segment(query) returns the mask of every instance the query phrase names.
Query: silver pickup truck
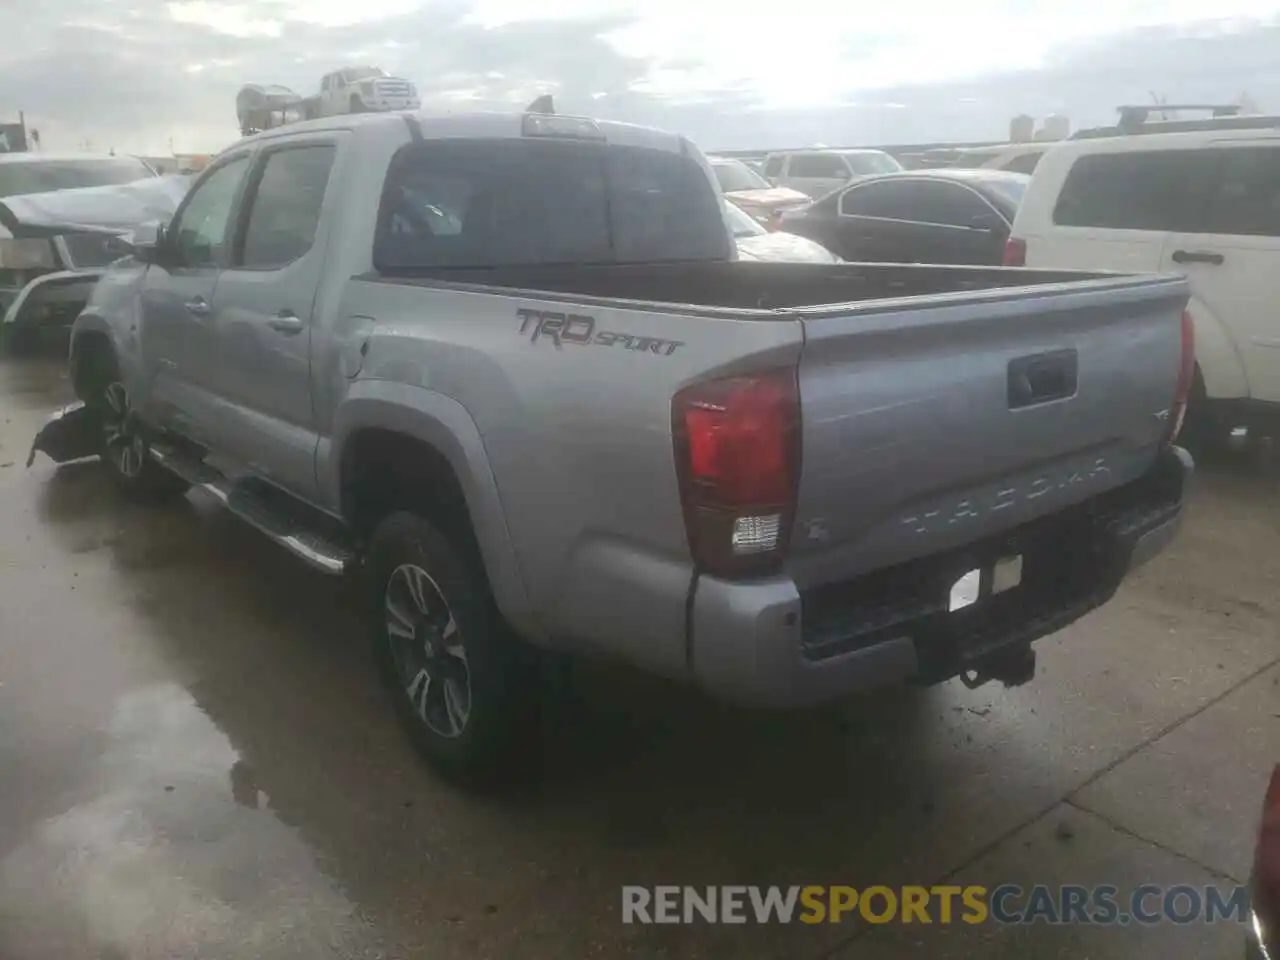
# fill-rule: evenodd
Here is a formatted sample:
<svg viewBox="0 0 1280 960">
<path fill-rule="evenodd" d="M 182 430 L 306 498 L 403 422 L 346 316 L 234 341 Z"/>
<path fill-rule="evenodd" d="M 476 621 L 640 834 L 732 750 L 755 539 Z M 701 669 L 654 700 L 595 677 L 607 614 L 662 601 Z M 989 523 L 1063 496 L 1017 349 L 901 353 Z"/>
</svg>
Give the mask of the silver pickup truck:
<svg viewBox="0 0 1280 960">
<path fill-rule="evenodd" d="M 243 140 L 212 162 L 166 227 L 109 271 L 74 326 L 69 364 L 80 404 L 56 415 L 33 445 L 59 462 L 101 452 L 117 482 L 134 495 L 163 499 L 198 486 L 324 573 L 357 573 L 368 585 L 376 648 L 398 710 L 419 747 L 444 769 L 471 773 L 501 770 L 537 703 L 538 651 L 604 653 L 748 704 L 798 707 L 905 680 L 1025 683 L 1035 670 L 1030 644 L 1109 599 L 1124 576 L 1174 537 L 1193 464 L 1175 443 L 1194 362 L 1183 279 L 904 265 L 737 262 L 709 166 L 687 139 L 647 129 L 556 115 L 345 115 L 293 125 Z"/>
</svg>

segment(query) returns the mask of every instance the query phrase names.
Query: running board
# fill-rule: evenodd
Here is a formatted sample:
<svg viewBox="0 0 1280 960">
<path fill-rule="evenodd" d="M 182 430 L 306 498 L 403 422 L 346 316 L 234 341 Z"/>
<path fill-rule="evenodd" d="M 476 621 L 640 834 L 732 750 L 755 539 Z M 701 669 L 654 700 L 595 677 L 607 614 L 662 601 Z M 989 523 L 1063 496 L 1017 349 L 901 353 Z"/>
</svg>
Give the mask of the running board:
<svg viewBox="0 0 1280 960">
<path fill-rule="evenodd" d="M 250 479 L 233 481 L 214 468 L 166 445 L 152 443 L 150 451 L 154 460 L 195 487 L 203 490 L 227 507 L 230 511 L 309 564 L 327 574 L 341 575 L 354 565 L 357 555 L 354 550 L 295 516 L 303 510 L 301 506 L 286 508 L 283 501 L 288 496 L 261 482 Z"/>
</svg>

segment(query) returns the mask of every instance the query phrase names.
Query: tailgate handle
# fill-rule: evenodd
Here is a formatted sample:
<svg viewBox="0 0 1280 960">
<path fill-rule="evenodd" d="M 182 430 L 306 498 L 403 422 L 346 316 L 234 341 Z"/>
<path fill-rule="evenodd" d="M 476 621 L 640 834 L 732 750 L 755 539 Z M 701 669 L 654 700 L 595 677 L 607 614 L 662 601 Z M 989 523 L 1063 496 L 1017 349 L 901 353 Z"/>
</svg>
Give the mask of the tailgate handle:
<svg viewBox="0 0 1280 960">
<path fill-rule="evenodd" d="M 1074 348 L 1023 357 L 1010 361 L 1008 368 L 1008 408 L 1014 410 L 1071 397 L 1076 393 L 1078 380 L 1078 354 Z"/>
</svg>

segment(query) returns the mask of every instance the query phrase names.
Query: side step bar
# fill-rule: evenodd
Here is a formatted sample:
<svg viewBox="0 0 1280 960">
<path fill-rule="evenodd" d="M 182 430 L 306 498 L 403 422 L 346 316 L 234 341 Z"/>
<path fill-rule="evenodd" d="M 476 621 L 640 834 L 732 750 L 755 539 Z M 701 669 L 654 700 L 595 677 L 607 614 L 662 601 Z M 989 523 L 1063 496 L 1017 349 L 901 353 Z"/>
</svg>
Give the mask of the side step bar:
<svg viewBox="0 0 1280 960">
<path fill-rule="evenodd" d="M 353 566 L 357 559 L 356 550 L 327 535 L 297 516 L 299 508 L 287 509 L 282 502 L 285 496 L 259 481 L 249 480 L 233 481 L 209 465 L 186 456 L 174 448 L 159 444 L 152 444 L 150 453 L 156 462 L 217 499 L 233 513 L 285 548 L 325 574 L 341 575 Z"/>
</svg>

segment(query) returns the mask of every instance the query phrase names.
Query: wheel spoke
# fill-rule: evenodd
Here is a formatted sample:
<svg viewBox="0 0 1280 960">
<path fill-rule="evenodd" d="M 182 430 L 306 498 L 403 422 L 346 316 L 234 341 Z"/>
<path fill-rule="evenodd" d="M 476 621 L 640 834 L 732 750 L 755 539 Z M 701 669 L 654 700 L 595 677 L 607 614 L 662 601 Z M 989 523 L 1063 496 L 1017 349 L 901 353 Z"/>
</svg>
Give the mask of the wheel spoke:
<svg viewBox="0 0 1280 960">
<path fill-rule="evenodd" d="M 413 618 L 404 612 L 396 601 L 389 597 L 385 604 L 388 615 L 387 622 L 387 631 L 394 636 L 409 640 L 415 639 L 415 632 Z"/>
<path fill-rule="evenodd" d="M 407 688 L 407 692 L 416 711 L 421 718 L 429 723 L 427 716 L 427 701 L 432 685 L 432 679 L 426 668 L 420 668 Z"/>
<path fill-rule="evenodd" d="M 461 646 L 457 639 L 457 625 L 452 615 L 448 615 L 447 621 L 441 630 L 441 640 L 446 648 L 451 650 L 455 646 L 461 650 Z"/>
<path fill-rule="evenodd" d="M 444 678 L 441 685 L 443 689 L 443 696 L 447 717 L 449 721 L 452 733 L 456 735 L 461 732 L 466 723 L 468 710 L 462 701 L 462 696 L 458 691 L 456 681 L 451 678 Z"/>
<path fill-rule="evenodd" d="M 415 566 L 404 567 L 404 577 L 411 600 L 420 613 L 426 614 L 430 612 L 424 590 L 427 586 L 425 574 Z"/>
<path fill-rule="evenodd" d="M 443 646 L 443 654 L 448 660 L 455 661 L 451 666 L 456 666 L 464 676 L 467 674 L 467 657 L 466 650 L 462 643 L 455 640 L 453 644 Z"/>
</svg>

